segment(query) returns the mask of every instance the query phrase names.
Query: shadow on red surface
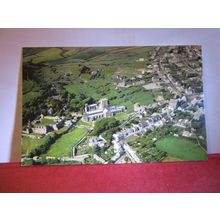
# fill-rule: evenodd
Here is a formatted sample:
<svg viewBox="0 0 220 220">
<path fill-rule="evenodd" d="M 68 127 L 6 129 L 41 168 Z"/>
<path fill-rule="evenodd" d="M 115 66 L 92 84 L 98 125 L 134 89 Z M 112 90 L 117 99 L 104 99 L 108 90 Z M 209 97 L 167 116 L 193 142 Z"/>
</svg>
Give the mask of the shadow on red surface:
<svg viewBox="0 0 220 220">
<path fill-rule="evenodd" d="M 128 164 L 116 165 L 74 165 L 52 166 L 43 166 L 21 167 L 19 163 L 9 163 L 0 165 L 0 192 L 220 192 L 220 154 L 209 155 L 209 160 L 205 162 L 179 162 L 157 163 Z"/>
</svg>

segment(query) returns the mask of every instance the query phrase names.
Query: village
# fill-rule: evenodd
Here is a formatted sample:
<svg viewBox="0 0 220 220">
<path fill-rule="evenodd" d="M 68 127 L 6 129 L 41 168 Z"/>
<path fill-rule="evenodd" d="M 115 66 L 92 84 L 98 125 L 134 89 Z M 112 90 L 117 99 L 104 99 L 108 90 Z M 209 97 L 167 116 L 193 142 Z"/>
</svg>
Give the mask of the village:
<svg viewBox="0 0 220 220">
<path fill-rule="evenodd" d="M 168 48 L 158 47 L 151 53 L 150 62 L 145 68 L 138 69 L 136 76 L 130 78 L 126 76 L 118 74 L 114 79 L 115 83 L 115 89 L 126 89 L 132 87 L 140 87 L 150 91 L 157 91 L 154 103 L 147 105 L 142 105 L 136 102 L 133 106 L 133 111 L 128 113 L 126 107 L 122 102 L 120 106 L 110 105 L 108 99 L 104 97 L 96 102 L 90 104 L 86 103 L 82 113 L 78 112 L 71 112 L 71 117 L 46 115 L 40 114 L 34 121 L 29 121 L 21 135 L 34 139 L 40 139 L 52 133 L 62 131 L 57 138 L 52 143 L 56 142 L 62 135 L 79 128 L 84 128 L 88 130 L 72 147 L 71 153 L 67 156 L 59 157 L 47 156 L 43 159 L 66 163 L 77 163 L 81 164 L 88 163 L 100 163 L 104 164 L 113 163 L 137 163 L 144 162 L 144 158 L 141 154 L 137 153 L 136 148 L 129 144 L 129 139 L 136 137 L 140 139 L 148 134 L 169 126 L 176 129 L 169 132 L 169 135 L 176 137 L 180 136 L 188 139 L 195 140 L 200 144 L 205 138 L 202 134 L 198 134 L 196 127 L 191 125 L 204 120 L 203 96 L 202 91 L 202 79 L 200 54 L 198 47 L 187 47 L 170 47 Z M 114 129 L 111 127 L 97 135 L 94 135 L 94 130 L 97 123 L 95 122 L 105 119 L 116 118 L 124 114 L 128 117 L 122 121 L 120 125 L 115 125 Z M 31 158 L 24 155 L 22 161 L 32 160 L 36 164 L 41 162 L 41 155 L 35 156 Z M 107 130 L 112 132 L 109 140 L 105 138 Z M 135 62 L 144 62 L 145 58 L 140 58 Z M 156 135 L 152 140 L 153 143 L 158 141 Z"/>
</svg>

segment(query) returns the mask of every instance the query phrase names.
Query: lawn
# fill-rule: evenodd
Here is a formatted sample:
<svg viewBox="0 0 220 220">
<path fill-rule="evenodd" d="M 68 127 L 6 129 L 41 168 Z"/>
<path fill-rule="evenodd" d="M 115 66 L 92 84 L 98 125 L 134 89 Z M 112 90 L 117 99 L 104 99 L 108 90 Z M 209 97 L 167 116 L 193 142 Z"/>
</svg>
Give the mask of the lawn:
<svg viewBox="0 0 220 220">
<path fill-rule="evenodd" d="M 194 160 L 194 161 L 203 160 L 207 160 L 207 154 L 204 149 L 203 149 L 198 145 L 192 142 L 191 140 L 184 138 L 169 136 L 157 141 L 156 143 L 156 147 L 160 150 L 168 153 L 170 156 L 179 158 L 179 159 L 187 161 Z"/>
<path fill-rule="evenodd" d="M 28 153 L 29 153 L 34 149 L 35 149 L 40 146 L 46 143 L 47 141 L 50 137 L 48 136 L 46 136 L 40 139 L 34 139 L 27 137 L 23 136 L 22 139 L 22 154 L 24 154 L 28 155 Z"/>
<path fill-rule="evenodd" d="M 55 123 L 54 120 L 45 118 L 42 119 L 40 124 L 43 125 L 50 125 Z"/>
<path fill-rule="evenodd" d="M 129 113 L 133 112 L 135 103 L 138 103 L 142 105 L 148 105 L 154 102 L 154 97 L 151 91 L 146 91 L 143 89 L 139 87 L 129 87 L 131 88 L 127 88 L 120 91 L 122 92 L 117 91 L 118 93 L 117 95 L 116 93 L 116 98 L 112 100 L 110 100 L 110 104 L 118 106 L 123 105 L 127 107 L 127 113 Z"/>
<path fill-rule="evenodd" d="M 72 155 L 72 147 L 83 138 L 86 134 L 87 133 L 87 129 L 85 128 L 76 128 L 71 132 L 69 133 L 64 135 L 55 142 L 55 143 L 51 145 L 50 149 L 47 153 L 46 155 L 48 156 L 59 157 L 71 157 Z"/>
</svg>

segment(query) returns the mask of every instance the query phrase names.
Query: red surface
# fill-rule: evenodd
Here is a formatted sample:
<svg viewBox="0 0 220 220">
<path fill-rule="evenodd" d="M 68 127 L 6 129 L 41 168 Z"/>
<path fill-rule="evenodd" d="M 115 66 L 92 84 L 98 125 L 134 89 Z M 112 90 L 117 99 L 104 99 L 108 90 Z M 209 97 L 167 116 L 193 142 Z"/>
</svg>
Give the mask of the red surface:
<svg viewBox="0 0 220 220">
<path fill-rule="evenodd" d="M 43 166 L 21 167 L 19 163 L 0 164 L 0 192 L 220 192 L 220 154 L 209 156 L 208 162 L 183 162 L 161 163 L 130 164 L 116 165 L 94 165 L 50 166 Z"/>
</svg>

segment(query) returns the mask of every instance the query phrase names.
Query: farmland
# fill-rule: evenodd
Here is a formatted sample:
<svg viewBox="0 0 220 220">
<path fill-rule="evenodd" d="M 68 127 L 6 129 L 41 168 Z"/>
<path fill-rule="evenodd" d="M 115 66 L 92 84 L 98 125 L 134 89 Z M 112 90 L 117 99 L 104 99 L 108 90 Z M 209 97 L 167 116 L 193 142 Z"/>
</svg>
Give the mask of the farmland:
<svg viewBox="0 0 220 220">
<path fill-rule="evenodd" d="M 207 160 L 206 139 L 201 77 L 202 73 L 201 50 L 200 46 L 172 46 L 156 47 L 151 46 L 147 47 L 79 47 L 23 48 L 23 110 L 22 121 L 23 125 L 22 138 L 22 152 L 24 159 L 34 164 L 77 163 L 106 163 L 155 162 L 201 160 Z"/>
</svg>

